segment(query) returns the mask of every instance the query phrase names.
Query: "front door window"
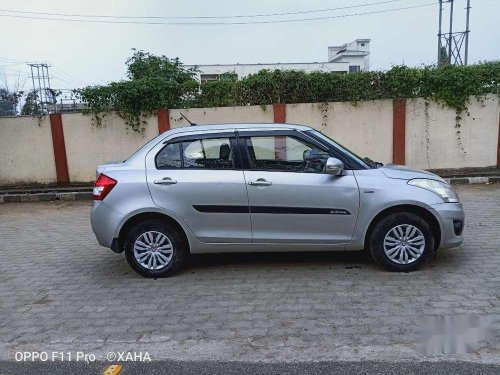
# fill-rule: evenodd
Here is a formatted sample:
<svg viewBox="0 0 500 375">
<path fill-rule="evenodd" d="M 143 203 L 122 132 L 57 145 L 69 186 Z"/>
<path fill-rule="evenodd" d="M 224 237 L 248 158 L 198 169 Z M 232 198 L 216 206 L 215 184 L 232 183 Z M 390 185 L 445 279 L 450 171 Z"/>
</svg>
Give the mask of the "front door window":
<svg viewBox="0 0 500 375">
<path fill-rule="evenodd" d="M 329 154 L 315 146 L 300 139 L 289 136 L 259 136 L 246 138 L 246 143 L 248 151 L 250 163 L 250 168 L 254 170 L 314 173 L 319 173 L 323 172 Z"/>
</svg>

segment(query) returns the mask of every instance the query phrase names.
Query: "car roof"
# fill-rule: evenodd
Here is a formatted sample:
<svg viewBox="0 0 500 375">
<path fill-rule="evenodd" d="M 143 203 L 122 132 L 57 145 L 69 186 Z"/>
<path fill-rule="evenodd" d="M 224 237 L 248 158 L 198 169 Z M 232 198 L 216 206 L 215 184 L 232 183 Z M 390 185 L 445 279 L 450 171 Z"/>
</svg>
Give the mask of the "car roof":
<svg viewBox="0 0 500 375">
<path fill-rule="evenodd" d="M 271 130 L 297 130 L 301 131 L 312 130 L 312 128 L 308 126 L 284 123 L 247 123 L 243 124 L 239 123 L 233 123 L 229 124 L 222 124 L 200 125 L 175 128 L 160 134 L 152 139 L 143 146 L 126 161 L 128 164 L 136 162 L 140 164 L 144 162 L 145 155 L 150 151 L 152 147 L 160 142 L 164 142 L 169 139 L 175 138 L 179 135 L 193 135 L 228 130 L 260 130 L 264 131 Z"/>
<path fill-rule="evenodd" d="M 227 124 L 218 124 L 196 125 L 184 127 L 174 128 L 163 134 L 164 135 L 172 135 L 176 134 L 185 133 L 195 134 L 199 132 L 213 131 L 226 130 L 281 130 L 285 129 L 294 130 L 310 130 L 313 128 L 303 125 L 292 124 L 284 123 L 243 123 L 245 124 L 237 123 L 229 123 Z"/>
</svg>

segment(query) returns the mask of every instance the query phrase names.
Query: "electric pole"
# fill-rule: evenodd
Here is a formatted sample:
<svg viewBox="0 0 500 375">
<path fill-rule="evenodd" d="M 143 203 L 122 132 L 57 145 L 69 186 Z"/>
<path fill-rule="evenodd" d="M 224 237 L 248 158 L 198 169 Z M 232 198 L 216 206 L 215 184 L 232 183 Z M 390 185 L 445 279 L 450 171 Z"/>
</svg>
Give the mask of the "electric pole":
<svg viewBox="0 0 500 375">
<path fill-rule="evenodd" d="M 440 65 L 446 64 L 463 65 L 468 65 L 469 36 L 470 32 L 469 26 L 470 16 L 470 0 L 466 0 L 466 30 L 457 32 L 453 30 L 454 12 L 454 4 L 456 0 L 439 0 L 438 34 L 438 47 L 437 64 Z M 448 32 L 443 32 L 442 23 L 443 25 L 443 10 L 444 4 L 448 4 L 449 10 L 449 28 Z"/>
<path fill-rule="evenodd" d="M 27 65 L 31 67 L 31 75 L 33 88 L 33 92 L 35 95 L 35 100 L 43 114 L 49 113 L 49 105 L 55 105 L 56 99 L 50 85 L 49 65 L 45 63 L 31 63 Z"/>
</svg>

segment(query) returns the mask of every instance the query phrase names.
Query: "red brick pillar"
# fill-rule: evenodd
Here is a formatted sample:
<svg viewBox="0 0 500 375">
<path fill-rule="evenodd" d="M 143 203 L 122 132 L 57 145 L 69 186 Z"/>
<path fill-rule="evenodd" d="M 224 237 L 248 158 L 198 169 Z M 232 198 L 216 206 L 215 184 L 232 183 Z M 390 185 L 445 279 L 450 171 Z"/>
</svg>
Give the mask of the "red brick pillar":
<svg viewBox="0 0 500 375">
<path fill-rule="evenodd" d="M 393 163 L 398 164 L 405 165 L 405 145 L 406 135 L 405 137 L 406 129 L 406 99 L 394 99 L 393 102 Z"/>
<path fill-rule="evenodd" d="M 499 125 L 498 134 L 497 151 L 497 168 L 500 168 L 500 115 L 499 118 Z"/>
<path fill-rule="evenodd" d="M 286 123 L 286 105 L 283 103 L 275 103 L 273 105 L 274 123 Z"/>
<path fill-rule="evenodd" d="M 277 160 L 281 159 L 282 160 L 286 160 L 286 137 L 282 136 L 275 136 L 275 159 Z M 283 103 L 275 103 L 273 105 L 274 123 L 286 123 L 286 105 Z"/>
<path fill-rule="evenodd" d="M 58 185 L 66 185 L 70 183 L 67 161 L 64 136 L 62 122 L 62 117 L 60 113 L 56 113 L 49 116 L 50 121 L 52 138 L 57 180 Z"/>
<path fill-rule="evenodd" d="M 169 113 L 169 109 L 160 109 L 158 112 L 158 124 L 159 134 L 161 134 L 169 130 L 170 130 Z"/>
</svg>

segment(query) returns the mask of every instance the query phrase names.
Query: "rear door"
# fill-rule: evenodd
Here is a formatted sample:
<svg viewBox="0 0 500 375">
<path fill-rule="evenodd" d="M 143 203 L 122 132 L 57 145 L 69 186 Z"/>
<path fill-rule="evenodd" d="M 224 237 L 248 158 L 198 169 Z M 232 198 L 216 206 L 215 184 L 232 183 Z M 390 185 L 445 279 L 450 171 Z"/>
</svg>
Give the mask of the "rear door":
<svg viewBox="0 0 500 375">
<path fill-rule="evenodd" d="M 344 244 L 351 240 L 359 208 L 359 196 L 358 187 L 352 171 L 345 171 L 343 176 L 333 176 L 322 172 L 328 155 L 326 150 L 297 131 L 281 132 L 269 132 L 240 132 L 239 144 L 243 151 L 245 167 L 245 177 L 248 189 L 253 238 L 253 243 L 269 243 L 286 242 L 298 244 L 304 243 L 319 244 Z M 325 159 L 312 162 L 303 160 L 311 151 L 321 155 Z"/>
<path fill-rule="evenodd" d="M 149 153 L 147 159 L 147 179 L 152 198 L 156 205 L 174 213 L 185 221 L 198 239 L 208 243 L 251 243 L 251 228 L 247 193 L 240 158 L 235 155 L 235 132 L 232 132 L 187 136 L 173 139 Z"/>
</svg>

